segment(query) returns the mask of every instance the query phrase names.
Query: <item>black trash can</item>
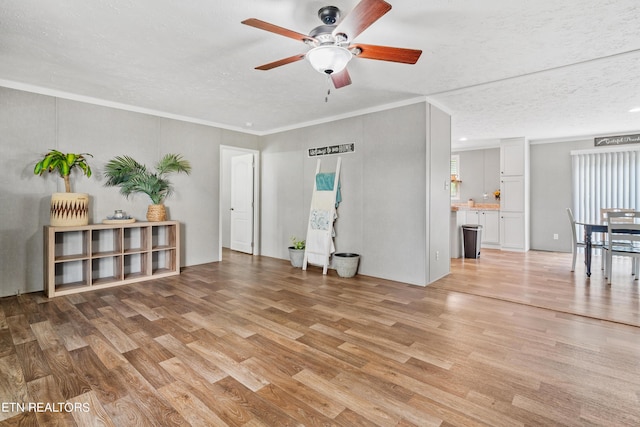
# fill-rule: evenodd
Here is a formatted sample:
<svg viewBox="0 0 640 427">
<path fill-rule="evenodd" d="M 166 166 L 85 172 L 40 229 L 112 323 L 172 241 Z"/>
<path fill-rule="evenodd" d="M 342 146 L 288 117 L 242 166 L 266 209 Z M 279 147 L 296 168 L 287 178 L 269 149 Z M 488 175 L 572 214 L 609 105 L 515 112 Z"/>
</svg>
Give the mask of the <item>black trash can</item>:
<svg viewBox="0 0 640 427">
<path fill-rule="evenodd" d="M 477 224 L 467 224 L 462 226 L 462 238 L 463 250 L 464 258 L 479 258 L 480 254 L 481 240 L 482 226 Z"/>
</svg>

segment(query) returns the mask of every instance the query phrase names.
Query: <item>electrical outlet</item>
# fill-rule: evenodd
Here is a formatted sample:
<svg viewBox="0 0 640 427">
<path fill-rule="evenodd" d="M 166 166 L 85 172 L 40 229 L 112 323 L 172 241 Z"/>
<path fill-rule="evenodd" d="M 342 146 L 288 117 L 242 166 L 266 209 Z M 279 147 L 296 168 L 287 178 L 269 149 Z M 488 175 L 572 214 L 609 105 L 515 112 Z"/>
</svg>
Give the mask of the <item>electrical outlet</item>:
<svg viewBox="0 0 640 427">
<path fill-rule="evenodd" d="M 553 238 L 554 240 L 558 240 L 559 239 L 559 235 L 557 234 L 553 234 Z"/>
<path fill-rule="evenodd" d="M 439 259 L 440 254 L 439 251 L 436 251 L 436 260 L 440 260 Z"/>
</svg>

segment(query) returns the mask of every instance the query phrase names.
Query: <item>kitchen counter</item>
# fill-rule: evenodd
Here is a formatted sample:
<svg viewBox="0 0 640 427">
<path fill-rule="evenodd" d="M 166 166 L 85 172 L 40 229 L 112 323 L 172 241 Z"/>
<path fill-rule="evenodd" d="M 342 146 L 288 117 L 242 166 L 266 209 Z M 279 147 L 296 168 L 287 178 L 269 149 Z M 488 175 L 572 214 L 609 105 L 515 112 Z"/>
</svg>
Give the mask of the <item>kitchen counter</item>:
<svg viewBox="0 0 640 427">
<path fill-rule="evenodd" d="M 469 207 L 467 203 L 456 203 L 451 205 L 451 211 L 453 212 L 461 210 L 500 210 L 500 203 L 476 203 L 473 207 Z"/>
</svg>

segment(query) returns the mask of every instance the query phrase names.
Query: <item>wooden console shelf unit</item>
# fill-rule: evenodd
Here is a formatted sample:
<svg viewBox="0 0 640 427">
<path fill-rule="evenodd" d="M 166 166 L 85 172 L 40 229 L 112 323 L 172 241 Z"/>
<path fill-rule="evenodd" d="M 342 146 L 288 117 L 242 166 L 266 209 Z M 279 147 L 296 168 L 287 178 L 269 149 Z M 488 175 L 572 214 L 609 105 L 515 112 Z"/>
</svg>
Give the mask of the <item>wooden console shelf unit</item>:
<svg viewBox="0 0 640 427">
<path fill-rule="evenodd" d="M 180 274 L 180 224 L 176 221 L 164 221 L 160 222 L 140 222 L 116 224 L 92 224 L 84 226 L 44 226 L 44 283 L 48 298 L 96 289 L 116 286 Z"/>
</svg>

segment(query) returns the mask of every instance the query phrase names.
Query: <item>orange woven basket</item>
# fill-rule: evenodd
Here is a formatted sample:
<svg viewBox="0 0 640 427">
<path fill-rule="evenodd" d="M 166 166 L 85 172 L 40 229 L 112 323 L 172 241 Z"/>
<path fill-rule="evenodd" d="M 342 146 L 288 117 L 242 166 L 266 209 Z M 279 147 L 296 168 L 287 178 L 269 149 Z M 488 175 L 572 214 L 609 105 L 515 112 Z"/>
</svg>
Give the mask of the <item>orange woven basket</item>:
<svg viewBox="0 0 640 427">
<path fill-rule="evenodd" d="M 154 204 L 148 206 L 148 210 L 146 216 L 148 221 L 153 222 L 166 221 L 166 210 L 164 204 Z"/>
</svg>

